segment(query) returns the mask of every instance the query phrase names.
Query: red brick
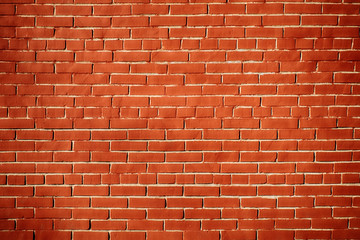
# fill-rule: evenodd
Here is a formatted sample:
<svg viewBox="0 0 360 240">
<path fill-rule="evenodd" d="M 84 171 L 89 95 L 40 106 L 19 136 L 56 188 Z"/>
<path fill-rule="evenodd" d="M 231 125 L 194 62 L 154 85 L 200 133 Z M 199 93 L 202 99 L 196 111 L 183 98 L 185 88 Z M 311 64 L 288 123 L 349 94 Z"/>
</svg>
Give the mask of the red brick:
<svg viewBox="0 0 360 240">
<path fill-rule="evenodd" d="M 277 3 L 271 4 L 271 3 L 269 4 L 249 4 L 247 7 L 247 13 L 256 14 L 268 13 L 277 14 L 282 14 L 283 12 L 283 4 L 279 4 Z"/>
<path fill-rule="evenodd" d="M 91 15 L 91 7 L 89 6 L 56 6 L 56 14 L 59 15 Z"/>
<path fill-rule="evenodd" d="M 220 210 L 216 209 L 186 209 L 185 212 L 185 218 L 188 219 L 194 219 L 205 218 L 212 219 L 220 218 Z"/>
<path fill-rule="evenodd" d="M 51 50 L 61 50 L 65 49 L 66 44 L 65 40 L 47 40 L 47 48 Z"/>
<path fill-rule="evenodd" d="M 259 239 L 268 239 L 269 234 L 270 235 L 276 238 L 281 239 L 281 238 L 285 239 L 289 238 L 294 238 L 295 234 L 295 231 L 285 230 L 260 230 L 258 234 Z"/>
<path fill-rule="evenodd" d="M 148 239 L 150 240 L 166 238 L 167 239 L 182 239 L 183 232 L 149 232 L 148 235 Z"/>
<path fill-rule="evenodd" d="M 110 234 L 111 238 L 122 239 L 127 239 L 132 238 L 141 240 L 145 240 L 146 233 L 144 232 L 111 232 Z"/>
<path fill-rule="evenodd" d="M 259 16 L 225 16 L 225 25 L 234 26 L 257 26 L 261 25 L 261 17 Z"/>
<path fill-rule="evenodd" d="M 170 8 L 170 14 L 175 15 L 192 15 L 206 13 L 207 11 L 207 6 L 203 4 L 198 4 L 200 5 L 192 5 L 194 6 L 186 5 L 172 5 Z"/>
<path fill-rule="evenodd" d="M 76 52 L 75 56 L 75 60 L 78 62 L 90 62 L 88 61 L 95 62 L 105 62 L 110 61 L 112 60 L 112 56 L 111 52 L 103 52 L 97 51 L 99 52 Z"/>
<path fill-rule="evenodd" d="M 182 119 L 178 119 L 177 118 L 173 119 L 168 119 L 164 120 L 160 119 L 150 119 L 149 122 L 149 128 L 152 129 L 176 129 L 183 128 L 183 124 L 184 124 Z"/>
<path fill-rule="evenodd" d="M 55 206 L 58 207 L 89 207 L 89 198 L 76 198 L 66 197 L 68 198 L 62 197 L 64 198 L 57 198 L 55 201 Z"/>
<path fill-rule="evenodd" d="M 184 191 L 185 196 L 219 196 L 219 188 L 217 187 L 185 187 L 185 193 Z"/>
<path fill-rule="evenodd" d="M 245 5 L 243 4 L 225 4 L 227 5 L 221 4 L 215 4 L 209 6 L 209 13 L 212 14 L 237 14 L 244 13 L 245 11 Z"/>
<path fill-rule="evenodd" d="M 47 230 L 38 230 L 40 231 L 36 231 L 36 239 L 41 239 L 53 237 L 57 238 L 66 239 L 70 239 L 71 237 L 71 232 L 67 231 L 63 231 Z"/>
<path fill-rule="evenodd" d="M 298 121 L 294 119 L 263 119 L 261 123 L 262 128 L 269 129 L 277 128 L 284 129 L 293 129 L 297 128 L 298 124 Z"/>
<path fill-rule="evenodd" d="M 312 208 L 303 208 L 299 209 L 296 209 L 296 217 L 299 218 L 307 218 L 311 217 L 322 218 L 326 218 L 331 216 L 331 209 L 325 208 L 316 208 L 318 209 Z"/>
<path fill-rule="evenodd" d="M 201 16 L 189 16 L 187 19 L 187 25 L 190 26 L 216 26 L 223 25 L 224 21 L 224 17 L 220 16 L 205 16 L 207 17 Z"/>
<path fill-rule="evenodd" d="M 128 223 L 128 229 L 133 230 L 162 230 L 163 228 L 163 221 L 142 220 L 130 220 Z"/>
<path fill-rule="evenodd" d="M 186 19 L 185 17 L 169 16 L 154 16 L 150 17 L 150 26 L 185 26 L 186 24 Z"/>
<path fill-rule="evenodd" d="M 114 119 L 110 121 L 110 128 L 145 128 L 147 123 L 147 121 L 142 119 L 136 119 L 132 120 L 126 119 Z"/>
<path fill-rule="evenodd" d="M 240 227 L 238 228 L 243 229 L 272 229 L 274 225 L 274 220 L 239 220 L 238 222 Z"/>
<path fill-rule="evenodd" d="M 145 187 L 141 187 L 121 186 L 112 186 L 110 189 L 110 195 L 115 196 L 119 196 L 123 195 L 132 196 L 132 195 L 137 196 L 144 196 L 145 194 Z"/>
</svg>

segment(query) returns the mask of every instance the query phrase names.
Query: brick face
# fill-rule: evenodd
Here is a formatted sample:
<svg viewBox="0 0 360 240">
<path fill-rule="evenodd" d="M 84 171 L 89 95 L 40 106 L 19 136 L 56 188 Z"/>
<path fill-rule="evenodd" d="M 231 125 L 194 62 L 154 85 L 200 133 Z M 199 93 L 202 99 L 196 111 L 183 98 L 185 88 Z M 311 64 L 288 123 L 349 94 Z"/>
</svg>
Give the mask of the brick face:
<svg viewBox="0 0 360 240">
<path fill-rule="evenodd" d="M 360 73 L 359 2 L 352 0 L 312 1 L 200 0 L 2 0 L 0 7 L 0 239 L 176 239 L 329 239 L 360 239 Z"/>
</svg>

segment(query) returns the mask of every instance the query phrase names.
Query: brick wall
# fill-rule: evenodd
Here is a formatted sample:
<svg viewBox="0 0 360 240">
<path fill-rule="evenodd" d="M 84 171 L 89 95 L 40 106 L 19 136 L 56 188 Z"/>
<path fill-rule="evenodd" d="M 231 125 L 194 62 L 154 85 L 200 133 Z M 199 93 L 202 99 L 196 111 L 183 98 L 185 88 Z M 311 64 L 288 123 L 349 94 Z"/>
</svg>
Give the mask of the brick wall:
<svg viewBox="0 0 360 240">
<path fill-rule="evenodd" d="M 149 239 L 232 239 L 360 239 L 360 61 L 359 17 L 360 4 L 359 0 L 290 0 L 286 1 L 238 0 L 1 0 L 0 15 L 0 107 L 0 239 Z"/>
</svg>

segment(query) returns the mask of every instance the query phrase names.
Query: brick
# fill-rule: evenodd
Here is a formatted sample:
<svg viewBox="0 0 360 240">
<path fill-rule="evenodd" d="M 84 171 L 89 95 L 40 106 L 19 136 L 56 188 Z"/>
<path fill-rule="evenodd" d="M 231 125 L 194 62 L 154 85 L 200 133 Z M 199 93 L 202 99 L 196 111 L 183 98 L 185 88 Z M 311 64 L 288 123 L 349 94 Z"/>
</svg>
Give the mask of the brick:
<svg viewBox="0 0 360 240">
<path fill-rule="evenodd" d="M 282 14 L 283 12 L 283 4 L 273 3 L 275 4 L 249 4 L 247 7 L 247 13 L 256 14 L 270 13 L 275 14 Z"/>
<path fill-rule="evenodd" d="M 243 4 L 228 4 L 226 5 L 220 4 L 209 5 L 209 13 L 212 14 L 237 14 L 244 13 L 245 11 L 245 5 Z"/>
<path fill-rule="evenodd" d="M 15 12 L 15 6 L 10 4 L 6 4 L 4 5 L 3 6 L 3 10 L 1 11 L 1 15 L 14 14 Z"/>
<path fill-rule="evenodd" d="M 219 218 L 220 216 L 220 211 L 216 209 L 188 209 L 186 210 L 185 211 L 185 218 L 190 219 L 204 218 L 204 216 L 207 216 L 207 218 L 214 219 Z"/>
<path fill-rule="evenodd" d="M 39 231 L 36 231 L 37 237 L 37 239 L 39 239 L 53 237 L 65 239 L 70 239 L 71 235 L 71 232 L 62 231 L 48 230 L 43 230 Z"/>
<path fill-rule="evenodd" d="M 9 218 L 12 216 L 12 217 L 17 218 L 32 218 L 33 216 L 33 211 L 28 211 L 31 209 L 18 209 L 4 208 L 0 215 L 2 219 Z"/>
<path fill-rule="evenodd" d="M 289 153 L 282 152 L 278 154 L 278 161 L 285 162 L 296 162 L 301 161 L 308 162 L 312 162 L 314 158 L 313 153 L 309 152 L 299 153 L 293 153 L 289 152 Z"/>
<path fill-rule="evenodd" d="M 165 238 L 163 237 L 170 239 L 178 239 L 182 238 L 182 233 L 180 232 L 149 232 L 149 239 L 154 239 Z"/>
<path fill-rule="evenodd" d="M 225 16 L 225 25 L 234 26 L 257 26 L 261 25 L 261 17 L 259 16 Z"/>
<path fill-rule="evenodd" d="M 27 73 L 31 72 L 44 73 L 49 73 L 54 71 L 54 67 L 53 64 L 47 63 L 19 63 L 18 66 L 18 71 L 21 72 Z"/>
<path fill-rule="evenodd" d="M 75 56 L 75 60 L 78 62 L 90 62 L 88 61 L 95 62 L 104 62 L 111 61 L 112 59 L 112 53 L 110 52 L 102 52 L 99 51 L 95 52 L 76 52 Z"/>
<path fill-rule="evenodd" d="M 154 143 L 156 142 L 151 142 L 148 147 L 150 151 L 183 151 L 185 147 L 185 146 L 184 142 L 160 142 Z"/>
<path fill-rule="evenodd" d="M 110 234 L 111 238 L 116 238 L 121 239 L 121 238 L 125 239 L 130 238 L 135 238 L 141 240 L 145 240 L 145 232 L 111 232 Z"/>
<path fill-rule="evenodd" d="M 73 18 L 71 17 L 37 17 L 37 21 L 36 25 L 39 26 L 44 26 L 61 27 L 69 27 L 73 26 Z"/>
<path fill-rule="evenodd" d="M 89 207 L 89 199 L 87 198 L 78 198 L 74 199 L 70 197 L 64 197 L 62 198 L 57 198 L 55 202 L 55 206 L 58 207 Z"/>
<path fill-rule="evenodd" d="M 166 156 L 166 161 L 169 162 L 184 162 L 182 161 L 188 162 L 186 161 L 193 162 L 197 162 L 201 161 L 202 157 L 202 154 L 200 153 L 167 153 Z"/>
<path fill-rule="evenodd" d="M 301 208 L 303 209 L 296 209 L 296 217 L 301 218 L 305 218 L 317 216 L 317 217 L 321 217 L 325 218 L 326 217 L 330 217 L 331 215 L 330 209 L 323 208 L 313 209 L 305 208 Z"/>
<path fill-rule="evenodd" d="M 74 19 L 74 23 L 75 27 L 103 27 L 110 26 L 110 18 L 106 17 L 75 17 Z"/>
<path fill-rule="evenodd" d="M 247 28 L 246 31 L 246 37 L 265 37 L 263 38 L 270 37 L 282 37 L 283 33 L 281 28 Z"/>
<path fill-rule="evenodd" d="M 39 52 L 37 55 L 37 60 L 42 61 L 73 61 L 74 59 L 74 57 L 73 53 L 69 52 Z"/>
<path fill-rule="evenodd" d="M 140 187 L 122 186 L 112 186 L 110 189 L 110 195 L 113 196 L 120 196 L 124 195 L 131 196 L 144 196 L 145 194 L 145 187 Z"/>
<path fill-rule="evenodd" d="M 297 128 L 298 124 L 298 121 L 294 119 L 289 120 L 285 119 L 263 119 L 261 123 L 262 128 L 269 129 L 274 128 L 291 129 Z"/>
<path fill-rule="evenodd" d="M 209 239 L 214 240 L 214 239 L 218 239 L 220 236 L 218 231 L 188 231 L 184 233 L 184 239 L 187 240 L 193 239 L 197 237 Z"/>
<path fill-rule="evenodd" d="M 243 162 L 256 162 L 260 161 L 269 162 L 274 162 L 276 158 L 276 154 L 272 153 L 267 153 L 263 152 L 259 153 L 260 152 L 255 153 L 247 152 L 249 153 L 243 152 L 245 153 L 241 153 L 240 161 Z"/>
<path fill-rule="evenodd" d="M 120 27 L 124 26 L 135 27 L 143 27 L 148 26 L 149 22 L 148 24 L 149 18 L 147 17 L 114 17 L 112 23 L 114 27 Z"/>
<path fill-rule="evenodd" d="M 150 209 L 148 213 L 148 218 L 151 219 L 179 219 L 183 218 L 183 212 L 182 210 L 174 209 L 169 209 L 165 210 L 159 209 Z"/>
<path fill-rule="evenodd" d="M 279 72 L 279 67 L 278 63 L 272 62 L 266 62 L 262 63 L 244 63 L 243 71 L 246 72 L 275 72 L 273 73 Z"/>
<path fill-rule="evenodd" d="M 66 41 L 64 40 L 47 40 L 47 49 L 54 50 L 64 50 L 66 46 Z"/>
<path fill-rule="evenodd" d="M 128 228 L 131 230 L 162 230 L 163 228 L 163 222 L 161 221 L 143 220 L 132 220 L 128 222 Z"/>
<path fill-rule="evenodd" d="M 168 33 L 167 29 L 157 28 L 138 28 L 132 30 L 132 37 L 135 38 L 166 38 L 168 37 Z"/>
<path fill-rule="evenodd" d="M 312 49 L 314 46 L 314 42 L 313 40 L 303 39 L 300 39 L 296 40 L 295 46 L 298 48 L 303 49 Z"/>
<path fill-rule="evenodd" d="M 185 26 L 186 24 L 186 17 L 170 16 L 153 16 L 151 17 L 150 18 L 150 26 Z"/>
<path fill-rule="evenodd" d="M 191 128 L 189 129 L 196 128 L 204 128 L 208 129 L 215 128 L 219 128 L 221 125 L 221 120 L 219 119 L 212 119 L 211 121 L 207 119 L 206 120 L 198 119 L 193 119 L 195 120 L 190 119 L 188 121 L 187 119 L 185 123 L 186 127 L 187 128 Z"/>
<path fill-rule="evenodd" d="M 190 50 L 197 49 L 199 46 L 199 40 L 183 40 L 181 45 L 181 49 L 186 49 Z"/>
<path fill-rule="evenodd" d="M 55 10 L 57 15 L 91 15 L 91 7 L 87 6 L 56 6 Z"/>
<path fill-rule="evenodd" d="M 299 25 L 300 23 L 300 18 L 297 16 L 264 16 L 263 19 L 263 25 L 265 26 L 290 25 Z M 287 24 L 284 24 L 285 23 Z"/>
<path fill-rule="evenodd" d="M 259 239 L 263 239 L 270 235 L 275 237 L 278 238 L 294 238 L 295 234 L 295 231 L 285 230 L 260 230 L 258 234 L 259 234 Z"/>
<path fill-rule="evenodd" d="M 201 223 L 203 223 L 203 228 L 207 230 L 220 229 L 224 229 L 228 230 L 235 229 L 236 227 L 236 221 L 232 220 L 205 220 Z"/>
<path fill-rule="evenodd" d="M 241 224 L 240 230 L 241 229 L 269 229 L 273 228 L 274 224 L 274 220 L 239 220 L 239 224 Z"/>
<path fill-rule="evenodd" d="M 2 141 L 1 143 L 0 141 L 0 149 L 3 151 L 28 151 L 35 150 L 35 143 L 32 141 L 14 141 L 10 142 L 6 141 Z"/>
<path fill-rule="evenodd" d="M 165 73 L 167 69 L 167 66 L 163 64 L 132 64 L 131 67 L 131 73 L 157 73 L 162 74 L 160 73 Z"/>
<path fill-rule="evenodd" d="M 15 129 L 16 128 L 34 128 L 34 121 L 29 119 L 14 119 L 10 120 L 6 119 L 1 119 L 0 122 L 2 127 L 5 128 Z"/>
<path fill-rule="evenodd" d="M 351 8 L 350 6 L 346 5 L 341 5 L 333 6 L 330 4 L 326 4 L 325 3 L 323 12 L 326 13 L 342 13 L 347 14 L 356 13 L 358 8 L 358 7 Z"/>
<path fill-rule="evenodd" d="M 185 193 L 184 191 L 185 196 L 219 196 L 219 188 L 217 187 L 185 187 Z"/>
<path fill-rule="evenodd" d="M 130 33 L 129 29 L 116 29 L 106 28 L 103 28 L 99 29 L 94 29 L 94 37 L 101 38 L 128 38 L 130 37 Z M 104 48 L 108 50 L 115 50 L 122 49 L 123 47 L 123 41 L 121 40 L 105 40 L 105 43 Z M 101 45 L 100 49 L 102 49 L 103 45 Z"/>
<path fill-rule="evenodd" d="M 152 129 L 179 129 L 183 128 L 183 121 L 182 119 L 178 119 L 174 118 L 176 119 L 161 120 L 163 119 L 150 119 L 149 122 L 149 128 Z"/>
<path fill-rule="evenodd" d="M 184 199 L 182 198 L 170 198 L 172 199 L 168 199 L 167 202 L 170 208 L 171 207 L 180 207 L 195 206 L 199 206 L 199 208 L 202 204 L 202 203 L 201 199 L 191 198 Z"/>
<path fill-rule="evenodd" d="M 104 219 L 108 218 L 108 210 L 100 209 L 74 209 L 73 212 L 73 218 L 78 219 Z"/>
<path fill-rule="evenodd" d="M 186 28 L 182 29 L 176 28 L 172 28 L 171 30 L 170 28 L 169 37 L 171 38 L 188 37 L 205 37 L 205 28 Z"/>
<path fill-rule="evenodd" d="M 108 233 L 106 232 L 77 232 L 75 233 L 74 234 L 74 238 L 77 239 L 85 239 L 83 238 L 90 239 L 104 239 L 108 238 Z"/>
<path fill-rule="evenodd" d="M 163 162 L 164 160 L 164 154 L 160 153 L 130 153 L 129 156 L 129 161 L 134 162 Z"/>
<path fill-rule="evenodd" d="M 187 25 L 190 26 L 216 26 L 223 25 L 224 21 L 224 17 L 220 16 L 205 16 L 207 17 L 199 16 L 189 16 L 187 19 Z"/>
<path fill-rule="evenodd" d="M 127 203 L 126 199 L 118 199 L 100 198 L 95 198 L 93 199 L 92 200 L 92 207 L 96 207 L 94 208 L 101 207 L 127 207 Z"/>
<path fill-rule="evenodd" d="M 331 231 L 327 231 L 311 230 L 308 230 L 304 231 L 300 231 L 296 232 L 296 237 L 303 238 L 313 237 L 322 238 L 329 238 L 331 234 Z"/>
<path fill-rule="evenodd" d="M 181 196 L 183 191 L 182 187 L 178 186 L 174 187 L 164 187 L 158 186 L 160 187 L 152 186 L 150 187 L 148 187 L 148 195 L 151 196 Z"/>
<path fill-rule="evenodd" d="M 99 6 L 94 6 L 94 15 L 107 16 L 113 16 L 116 12 L 116 15 L 128 15 L 131 13 L 131 9 L 130 5 L 126 5 L 120 6 L 122 5 L 114 6 L 106 6 L 97 5 Z M 88 9 L 84 7 L 83 11 L 87 10 Z M 76 14 L 79 15 L 81 14 Z"/>
<path fill-rule="evenodd" d="M 131 54 L 124 52 L 115 52 L 114 56 L 114 60 L 116 61 L 123 62 L 134 62 L 149 61 L 150 59 L 150 54 L 146 52 L 136 52 L 136 54 Z"/>
<path fill-rule="evenodd" d="M 336 123 L 332 120 L 334 119 L 326 119 L 326 118 L 319 120 L 321 119 L 312 118 L 314 119 L 304 120 L 300 120 L 300 126 L 301 128 L 308 127 L 312 126 L 313 128 L 315 126 L 319 128 L 331 128 L 336 126 Z"/>
<path fill-rule="evenodd" d="M 86 142 L 76 141 L 78 142 L 74 142 L 74 150 L 77 151 L 91 151 L 89 150 L 98 151 L 108 151 L 109 149 L 109 142 L 96 142 L 94 141 L 90 142 Z"/>
<path fill-rule="evenodd" d="M 300 4 L 286 4 L 285 7 L 285 13 L 295 13 L 312 14 L 317 14 L 321 13 L 321 5 L 319 4 L 313 4 L 312 6 L 308 6 Z"/>
<path fill-rule="evenodd" d="M 200 5 L 192 5 L 194 6 L 186 5 L 172 5 L 170 8 L 170 14 L 173 15 L 191 15 L 198 14 L 207 13 L 207 9 L 206 5 L 202 4 L 198 4 Z"/>
<path fill-rule="evenodd" d="M 56 73 L 77 73 L 90 73 L 91 71 L 91 64 L 70 63 L 69 63 L 59 63 L 55 64 Z"/>
</svg>

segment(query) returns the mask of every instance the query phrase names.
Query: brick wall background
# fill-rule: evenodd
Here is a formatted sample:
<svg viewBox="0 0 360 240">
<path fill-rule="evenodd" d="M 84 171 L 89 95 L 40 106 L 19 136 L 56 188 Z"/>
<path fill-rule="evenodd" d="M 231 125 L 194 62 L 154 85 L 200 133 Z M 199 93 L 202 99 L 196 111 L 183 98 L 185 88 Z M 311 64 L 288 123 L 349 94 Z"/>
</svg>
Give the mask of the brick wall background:
<svg viewBox="0 0 360 240">
<path fill-rule="evenodd" d="M 360 188 L 359 181 L 360 161 L 360 61 L 359 16 L 360 4 L 359 0 L 290 0 L 286 1 L 238 0 L 0 0 L 0 82 L 0 151 L 0 239 L 186 239 L 360 239 Z"/>
</svg>

